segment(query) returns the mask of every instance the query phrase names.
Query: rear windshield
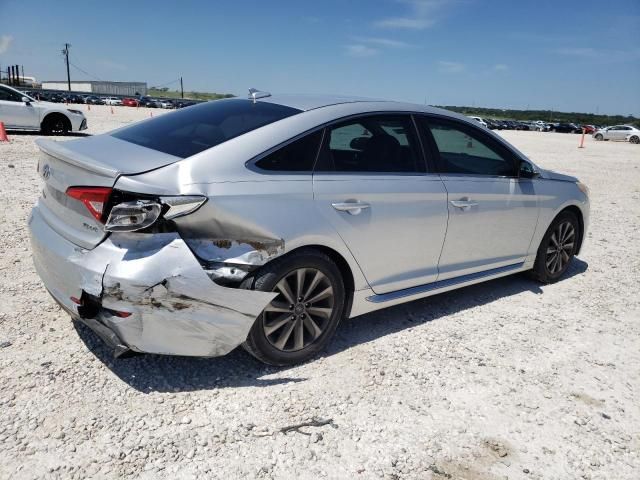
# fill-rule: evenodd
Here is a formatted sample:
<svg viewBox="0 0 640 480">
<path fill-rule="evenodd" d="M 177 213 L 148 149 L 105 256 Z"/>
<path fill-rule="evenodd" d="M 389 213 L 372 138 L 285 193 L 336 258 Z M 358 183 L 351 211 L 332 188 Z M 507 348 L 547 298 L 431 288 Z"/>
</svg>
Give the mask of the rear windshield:
<svg viewBox="0 0 640 480">
<path fill-rule="evenodd" d="M 301 112 L 301 110 L 276 104 L 261 102 L 254 103 L 247 99 L 224 99 L 199 104 L 160 116 L 152 120 L 124 128 L 112 134 L 113 137 L 145 147 L 183 158 L 191 156 L 245 133 Z"/>
</svg>

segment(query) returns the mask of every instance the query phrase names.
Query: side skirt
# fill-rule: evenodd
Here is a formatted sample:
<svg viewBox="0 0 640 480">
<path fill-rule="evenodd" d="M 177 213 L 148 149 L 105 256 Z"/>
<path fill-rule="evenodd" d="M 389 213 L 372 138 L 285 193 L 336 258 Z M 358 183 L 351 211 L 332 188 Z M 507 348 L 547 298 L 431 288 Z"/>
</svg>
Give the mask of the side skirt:
<svg viewBox="0 0 640 480">
<path fill-rule="evenodd" d="M 527 261 L 453 278 L 384 294 L 373 294 L 371 289 L 363 290 L 354 292 L 354 301 L 350 317 L 354 317 L 391 306 L 408 302 L 463 287 L 524 271 L 532 268 L 534 262 Z"/>
</svg>

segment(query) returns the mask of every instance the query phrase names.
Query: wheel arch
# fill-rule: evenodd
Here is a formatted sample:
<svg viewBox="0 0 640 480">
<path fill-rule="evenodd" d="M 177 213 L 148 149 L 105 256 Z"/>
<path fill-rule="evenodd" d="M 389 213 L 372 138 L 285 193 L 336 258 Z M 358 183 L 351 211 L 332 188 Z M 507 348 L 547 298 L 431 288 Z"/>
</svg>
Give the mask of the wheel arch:
<svg viewBox="0 0 640 480">
<path fill-rule="evenodd" d="M 68 116 L 61 112 L 57 111 L 46 112 L 43 117 L 40 125 L 42 130 L 46 127 L 46 123 L 53 119 L 60 117 L 64 119 L 67 124 L 69 132 L 73 129 L 72 123 Z"/>
<path fill-rule="evenodd" d="M 577 217 L 578 221 L 579 232 L 578 239 L 578 243 L 576 251 L 576 254 L 580 253 L 581 247 L 582 247 L 585 230 L 584 216 L 582 210 L 578 206 L 574 205 L 570 205 L 565 207 L 556 214 L 553 219 L 552 222 L 560 215 L 565 212 L 571 212 Z"/>
<path fill-rule="evenodd" d="M 301 250 L 307 250 L 312 249 L 320 252 L 328 256 L 337 266 L 342 276 L 345 287 L 345 318 L 349 318 L 353 302 L 355 286 L 355 278 L 351 267 L 343 255 L 333 248 L 324 245 L 316 244 L 310 244 L 295 248 L 281 256 L 276 257 L 273 259 L 285 257 Z"/>
</svg>

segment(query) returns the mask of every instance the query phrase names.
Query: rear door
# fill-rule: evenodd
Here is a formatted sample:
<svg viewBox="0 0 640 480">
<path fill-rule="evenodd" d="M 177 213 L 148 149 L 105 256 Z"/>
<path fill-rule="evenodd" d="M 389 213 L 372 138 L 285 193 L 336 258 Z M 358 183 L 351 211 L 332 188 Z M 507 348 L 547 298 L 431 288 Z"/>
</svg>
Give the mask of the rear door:
<svg viewBox="0 0 640 480">
<path fill-rule="evenodd" d="M 326 127 L 323 144 L 313 175 L 314 201 L 319 211 L 332 225 L 350 250 L 375 293 L 381 294 L 432 282 L 437 278 L 437 265 L 445 234 L 447 219 L 446 192 L 438 175 L 427 172 L 419 140 L 411 115 L 381 114 L 354 118 Z"/>
<path fill-rule="evenodd" d="M 449 217 L 447 233 L 439 263 L 439 280 L 515 265 L 523 262 L 528 253 L 538 218 L 538 200 L 535 190 L 535 180 L 518 178 L 519 158 L 487 133 L 476 127 L 462 122 L 432 117 L 421 117 L 419 124 L 426 143 L 432 146 L 438 170 L 448 193 L 448 207 Z"/>
</svg>

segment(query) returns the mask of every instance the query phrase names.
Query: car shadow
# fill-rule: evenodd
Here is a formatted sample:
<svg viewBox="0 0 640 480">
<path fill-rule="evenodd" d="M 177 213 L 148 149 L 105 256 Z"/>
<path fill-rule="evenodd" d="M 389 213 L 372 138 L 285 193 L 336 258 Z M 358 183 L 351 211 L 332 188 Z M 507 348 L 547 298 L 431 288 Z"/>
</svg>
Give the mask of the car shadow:
<svg viewBox="0 0 640 480">
<path fill-rule="evenodd" d="M 40 131 L 34 131 L 12 130 L 7 130 L 7 136 L 15 136 L 13 135 L 21 136 L 32 136 L 55 137 L 87 137 L 92 135 L 84 132 L 69 132 L 65 135 L 51 134 L 46 134 Z"/>
<path fill-rule="evenodd" d="M 185 357 L 144 354 L 123 358 L 114 359 L 113 352 L 86 326 L 78 322 L 73 322 L 78 334 L 89 350 L 119 378 L 142 393 L 161 392 L 177 392 L 244 387 L 261 387 L 292 383 L 303 382 L 306 378 L 282 376 L 282 373 L 295 367 L 281 368 L 264 365 L 239 348 L 224 357 L 210 358 Z M 441 319 L 472 308 L 527 291 L 537 294 L 543 293 L 539 283 L 522 274 L 516 274 L 418 300 L 357 317 L 343 322 L 339 327 L 330 345 L 322 356 L 328 357 L 357 345 L 369 342 L 411 327 Z M 560 283 L 587 270 L 589 264 L 576 258 Z M 272 374 L 278 374 L 276 378 L 265 378 Z"/>
</svg>

